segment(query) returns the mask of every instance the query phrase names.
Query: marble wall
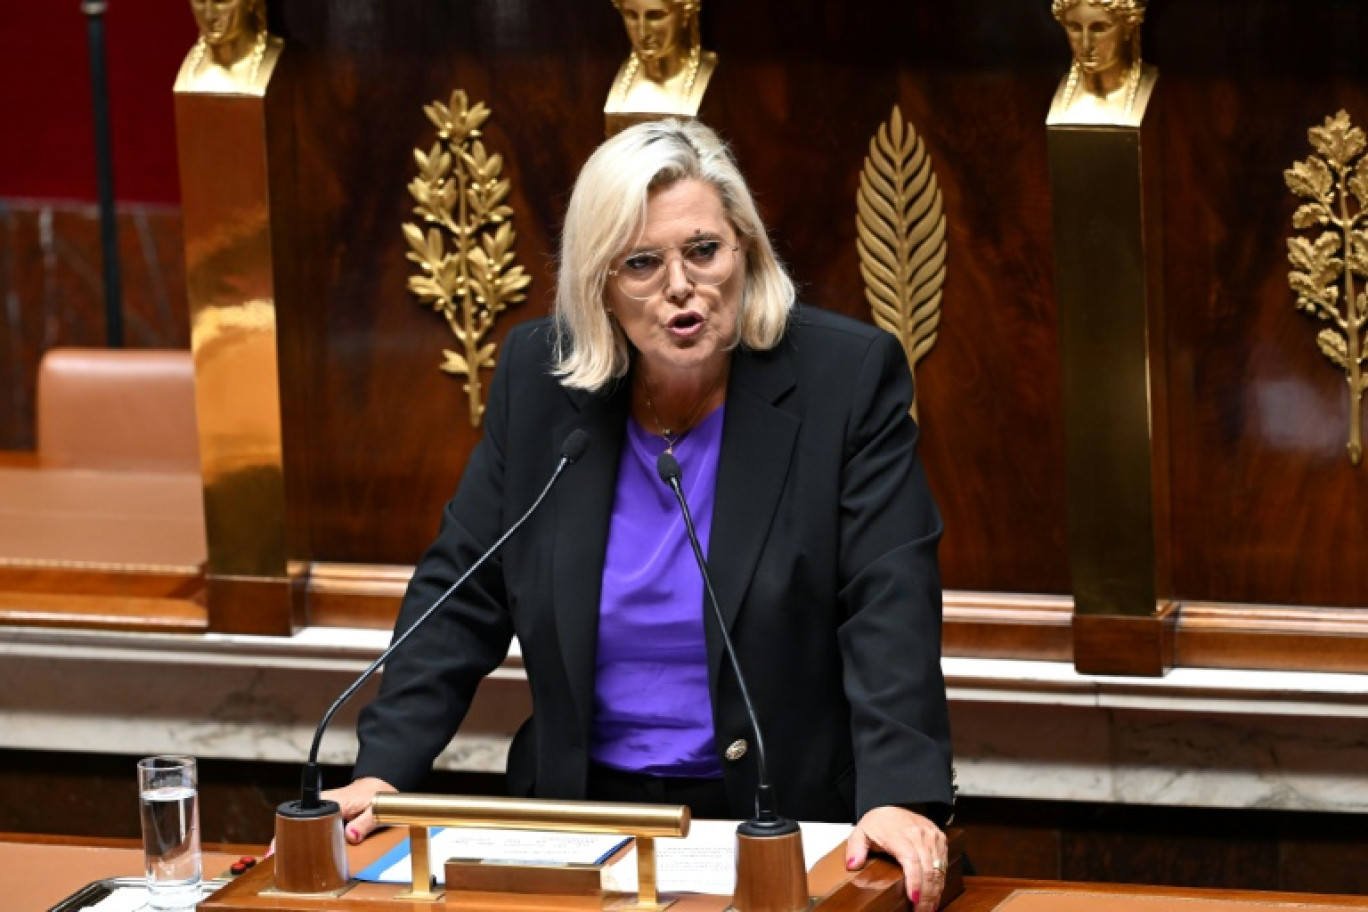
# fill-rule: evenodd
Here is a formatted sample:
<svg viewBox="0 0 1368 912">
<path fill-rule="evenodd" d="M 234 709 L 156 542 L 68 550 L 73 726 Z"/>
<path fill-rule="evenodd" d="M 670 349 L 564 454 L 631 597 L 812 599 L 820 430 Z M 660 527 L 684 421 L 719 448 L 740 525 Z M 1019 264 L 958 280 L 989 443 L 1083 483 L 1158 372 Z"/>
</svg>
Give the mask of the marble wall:
<svg viewBox="0 0 1368 912">
<path fill-rule="evenodd" d="M 950 689 L 957 761 L 966 793 L 991 798 L 1085 801 L 1152 806 L 1270 809 L 1358 814 L 1368 810 L 1368 676 L 1341 674 L 1273 673 L 1230 670 L 1177 669 L 1163 679 L 1126 679 L 1079 675 L 1066 665 L 948 658 L 945 662 Z"/>
<path fill-rule="evenodd" d="M 1139 679 L 1081 675 L 1066 664 L 947 657 L 944 661 L 951 705 L 956 761 L 962 794 L 976 798 L 1360 814 L 1368 811 L 1368 675 L 1180 669 L 1161 679 Z M 0 627 L 0 749 L 109 752 L 113 744 L 126 753 L 189 752 L 205 758 L 291 763 L 303 758 L 325 708 L 387 643 L 385 631 L 314 627 L 293 637 L 197 636 Z M 501 774 L 511 737 L 531 708 L 517 643 L 504 665 L 485 681 L 461 732 L 438 761 L 438 769 L 467 773 Z M 354 712 L 369 696 L 365 690 L 335 720 L 322 744 L 322 761 L 347 766 L 355 755 Z"/>
</svg>

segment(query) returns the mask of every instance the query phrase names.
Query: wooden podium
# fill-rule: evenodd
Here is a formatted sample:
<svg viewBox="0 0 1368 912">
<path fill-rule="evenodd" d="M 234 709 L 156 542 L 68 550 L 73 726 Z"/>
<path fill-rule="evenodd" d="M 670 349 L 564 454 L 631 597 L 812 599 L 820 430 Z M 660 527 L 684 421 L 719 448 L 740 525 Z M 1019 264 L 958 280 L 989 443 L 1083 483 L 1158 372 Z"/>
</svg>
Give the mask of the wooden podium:
<svg viewBox="0 0 1368 912">
<path fill-rule="evenodd" d="M 295 912 L 443 912 L 459 904 L 459 897 L 449 892 L 434 899 L 406 899 L 399 896 L 409 890 L 408 884 L 353 883 L 342 895 L 334 897 L 281 894 L 273 890 L 273 860 L 267 859 L 198 906 L 202 912 L 255 912 L 259 910 L 289 910 Z M 809 873 L 809 891 L 813 897 L 812 909 L 824 912 L 891 912 L 910 909 L 898 865 L 877 858 L 859 872 L 845 871 L 843 847 L 838 847 L 818 862 Z M 551 896 L 509 896 L 500 900 L 499 909 L 533 912 L 587 908 L 583 899 Z M 352 870 L 360 870 L 395 844 L 405 835 L 401 829 L 374 836 L 360 847 L 350 848 Z M 950 865 L 942 907 L 963 890 L 963 833 L 951 832 Z M 682 894 L 670 909 L 679 912 L 720 912 L 731 904 L 727 896 Z M 593 907 L 608 910 L 630 907 L 635 897 L 627 894 L 610 894 Z"/>
</svg>

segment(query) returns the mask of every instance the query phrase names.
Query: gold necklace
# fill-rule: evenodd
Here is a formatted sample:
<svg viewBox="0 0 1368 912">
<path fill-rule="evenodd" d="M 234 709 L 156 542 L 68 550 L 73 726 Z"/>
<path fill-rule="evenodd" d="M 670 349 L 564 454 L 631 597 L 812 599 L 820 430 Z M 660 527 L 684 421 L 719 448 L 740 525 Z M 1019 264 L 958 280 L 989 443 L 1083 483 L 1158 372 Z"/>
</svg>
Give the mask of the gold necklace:
<svg viewBox="0 0 1368 912">
<path fill-rule="evenodd" d="M 660 419 L 653 406 L 650 381 L 643 378 L 644 387 L 643 394 L 645 405 L 657 429 L 656 433 L 666 442 L 666 452 L 674 455 L 674 448 L 697 424 L 704 408 L 725 381 L 728 372 L 724 370 L 720 372 L 718 377 L 695 405 L 686 418 L 685 422 L 679 430 L 671 429 Z"/>
<path fill-rule="evenodd" d="M 687 100 L 693 91 L 701 65 L 701 45 L 695 45 L 690 51 L 682 97 Z M 615 94 L 625 100 L 640 68 L 640 58 L 634 49 L 626 68 L 615 89 Z"/>
<path fill-rule="evenodd" d="M 267 44 L 267 32 L 263 30 L 257 33 L 257 37 L 250 55 L 246 85 L 254 85 L 263 59 Z M 192 59 L 190 63 L 190 71 L 192 75 L 198 75 L 202 62 L 208 51 L 208 46 L 202 34 L 192 50 Z"/>
<path fill-rule="evenodd" d="M 1129 118 L 1133 108 L 1138 92 L 1142 70 L 1142 63 L 1141 59 L 1136 59 L 1128 71 L 1124 85 L 1124 101 L 1123 117 Z M 1061 108 L 1066 112 L 1072 104 L 1080 77 L 1081 68 L 1076 61 L 1071 66 L 1066 83 L 1065 92 Z"/>
</svg>

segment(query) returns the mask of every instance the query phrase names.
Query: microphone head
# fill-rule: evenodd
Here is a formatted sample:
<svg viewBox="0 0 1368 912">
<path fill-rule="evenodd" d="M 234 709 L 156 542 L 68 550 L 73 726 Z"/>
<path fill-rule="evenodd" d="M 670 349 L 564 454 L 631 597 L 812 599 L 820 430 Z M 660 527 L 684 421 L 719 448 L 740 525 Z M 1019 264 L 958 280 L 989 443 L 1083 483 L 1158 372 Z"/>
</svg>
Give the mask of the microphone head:
<svg viewBox="0 0 1368 912">
<path fill-rule="evenodd" d="M 661 453 L 657 461 L 657 470 L 660 477 L 666 484 L 672 484 L 678 481 L 683 473 L 675 456 L 667 450 Z"/>
<path fill-rule="evenodd" d="M 586 452 L 590 439 L 588 433 L 582 429 L 575 429 L 565 439 L 560 449 L 560 454 L 567 462 L 572 464 L 578 461 Z"/>
</svg>

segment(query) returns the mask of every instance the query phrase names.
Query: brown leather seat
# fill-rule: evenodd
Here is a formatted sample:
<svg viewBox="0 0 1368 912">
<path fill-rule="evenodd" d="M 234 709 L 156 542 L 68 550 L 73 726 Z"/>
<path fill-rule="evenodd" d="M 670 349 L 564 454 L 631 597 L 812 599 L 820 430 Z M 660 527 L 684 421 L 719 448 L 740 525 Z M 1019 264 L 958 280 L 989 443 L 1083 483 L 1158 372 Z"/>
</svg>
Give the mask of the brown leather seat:
<svg viewBox="0 0 1368 912">
<path fill-rule="evenodd" d="M 37 392 L 37 429 L 39 464 L 45 467 L 96 469 L 114 471 L 193 472 L 200 470 L 192 356 L 188 350 L 157 350 L 57 348 L 47 351 L 40 363 Z"/>
</svg>

